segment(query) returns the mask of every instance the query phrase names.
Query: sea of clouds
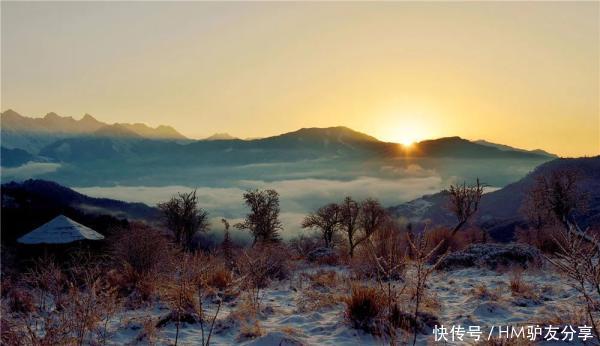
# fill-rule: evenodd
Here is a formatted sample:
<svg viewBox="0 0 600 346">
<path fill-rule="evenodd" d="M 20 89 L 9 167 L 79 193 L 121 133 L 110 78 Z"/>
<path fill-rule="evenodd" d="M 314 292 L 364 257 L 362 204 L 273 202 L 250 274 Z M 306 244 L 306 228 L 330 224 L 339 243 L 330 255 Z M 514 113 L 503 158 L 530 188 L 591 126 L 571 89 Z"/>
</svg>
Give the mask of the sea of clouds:
<svg viewBox="0 0 600 346">
<path fill-rule="evenodd" d="M 443 186 L 442 178 L 435 175 L 423 175 L 420 171 L 418 175 L 391 179 L 365 176 L 349 180 L 311 179 L 291 179 L 265 182 L 261 180 L 239 180 L 226 187 L 186 186 L 177 185 L 169 186 L 124 186 L 102 187 L 74 187 L 76 191 L 90 196 L 116 199 L 131 202 L 140 202 L 153 206 L 162 201 L 166 200 L 180 192 L 188 192 L 195 189 L 200 202 L 200 206 L 209 212 L 212 228 L 221 229 L 220 218 L 227 218 L 232 224 L 241 220 L 247 212 L 242 196 L 247 189 L 274 189 L 280 194 L 281 220 L 284 226 L 283 237 L 289 238 L 299 234 L 301 222 L 307 213 L 327 203 L 338 202 L 348 195 L 358 200 L 369 197 L 376 198 L 385 206 L 393 206 L 419 197 L 423 195 L 439 192 Z"/>
</svg>

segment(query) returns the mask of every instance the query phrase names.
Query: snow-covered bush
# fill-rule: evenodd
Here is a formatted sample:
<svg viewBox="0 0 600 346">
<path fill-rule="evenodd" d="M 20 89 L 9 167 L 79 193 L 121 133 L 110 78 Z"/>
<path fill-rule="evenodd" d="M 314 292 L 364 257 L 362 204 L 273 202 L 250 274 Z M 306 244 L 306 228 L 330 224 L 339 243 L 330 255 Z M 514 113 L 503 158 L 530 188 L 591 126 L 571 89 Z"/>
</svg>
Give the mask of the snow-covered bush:
<svg viewBox="0 0 600 346">
<path fill-rule="evenodd" d="M 512 243 L 510 244 L 473 244 L 469 246 L 465 250 L 449 254 L 440 263 L 438 268 L 444 270 L 450 270 L 468 267 L 485 267 L 495 269 L 501 266 L 511 267 L 509 266 L 519 265 L 525 268 L 533 264 L 541 262 L 541 253 L 535 248 L 525 244 L 518 244 Z"/>
</svg>

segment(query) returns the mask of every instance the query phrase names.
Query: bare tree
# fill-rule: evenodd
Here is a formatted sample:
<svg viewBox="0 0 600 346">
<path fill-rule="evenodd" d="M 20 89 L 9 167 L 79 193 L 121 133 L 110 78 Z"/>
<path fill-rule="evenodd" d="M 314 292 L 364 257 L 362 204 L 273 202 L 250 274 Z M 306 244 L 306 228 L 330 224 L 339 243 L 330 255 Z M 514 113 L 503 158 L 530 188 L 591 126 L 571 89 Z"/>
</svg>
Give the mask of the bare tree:
<svg viewBox="0 0 600 346">
<path fill-rule="evenodd" d="M 416 344 L 418 329 L 418 319 L 422 300 L 426 293 L 428 280 L 430 276 L 444 259 L 445 258 L 445 254 L 438 258 L 436 262 L 432 265 L 427 265 L 445 241 L 441 241 L 434 246 L 432 250 L 428 251 L 430 246 L 428 238 L 425 231 L 413 239 L 410 237 L 406 237 L 413 252 L 413 261 L 412 261 L 414 276 L 414 295 L 415 305 L 413 319 L 414 317 L 414 328 L 413 345 Z"/>
<path fill-rule="evenodd" d="M 563 229 L 554 237 L 559 249 L 555 258 L 546 255 L 546 259 L 560 271 L 572 280 L 572 285 L 579 293 L 586 302 L 586 310 L 591 323 L 597 338 L 600 338 L 600 329 L 599 321 L 594 316 L 600 303 L 600 250 L 596 245 L 598 242 L 596 237 L 590 237 L 593 241 L 591 242 L 567 229 Z"/>
<path fill-rule="evenodd" d="M 576 219 L 577 214 L 584 212 L 588 196 L 579 188 L 578 183 L 579 178 L 577 172 L 570 170 L 554 170 L 548 174 L 537 176 L 534 185 L 529 191 L 524 202 L 524 208 L 531 224 L 535 227 L 542 227 L 546 225 L 554 226 L 559 225 L 558 229 L 553 232 L 552 237 L 558 249 L 555 257 L 546 256 L 547 260 L 573 281 L 573 287 L 577 289 L 586 303 L 586 310 L 596 336 L 600 338 L 599 323 L 594 317 L 600 298 L 600 246 L 597 238 L 582 231 L 577 224 Z"/>
<path fill-rule="evenodd" d="M 186 250 L 191 250 L 192 246 L 192 241 L 195 234 L 199 232 L 204 232 L 209 228 L 208 217 L 208 212 L 198 206 L 198 199 L 196 195 L 196 190 L 189 193 L 180 193 L 166 202 L 158 204 L 158 207 L 162 212 L 166 221 L 168 228 L 174 232 L 177 243 L 182 245 Z"/>
<path fill-rule="evenodd" d="M 368 239 L 379 229 L 385 224 L 388 219 L 388 213 L 381 205 L 376 199 L 368 198 L 360 204 L 361 210 L 359 217 L 359 225 L 363 232 L 363 236 L 358 243 Z"/>
<path fill-rule="evenodd" d="M 303 220 L 302 225 L 303 228 L 317 228 L 321 232 L 321 236 L 324 241 L 327 248 L 333 248 L 333 238 L 336 232 L 339 228 L 341 209 L 336 203 L 331 203 L 322 207 L 321 207 L 316 211 L 310 214 Z"/>
<path fill-rule="evenodd" d="M 349 250 L 349 254 L 351 258 L 353 257 L 355 248 L 356 248 L 358 239 L 357 238 L 357 234 L 359 230 L 359 218 L 361 210 L 359 203 L 354 200 L 350 197 L 346 197 L 340 205 L 340 212 L 341 220 L 340 225 L 341 229 L 346 235 L 348 240 Z"/>
<path fill-rule="evenodd" d="M 598 243 L 585 234 L 579 227 L 576 221 L 576 216 L 585 213 L 588 197 L 589 196 L 578 187 L 579 176 L 577 172 L 572 170 L 554 170 L 548 174 L 542 175 L 538 175 L 533 186 L 528 192 L 524 200 L 522 208 L 532 226 L 541 228 L 548 225 L 560 225 L 564 229 L 575 234 L 593 243 L 598 247 Z"/>
<path fill-rule="evenodd" d="M 467 186 L 465 182 L 461 185 L 451 185 L 448 191 L 449 195 L 450 195 L 449 206 L 450 211 L 456 216 L 458 222 L 452 231 L 451 236 L 454 236 L 469 220 L 477 211 L 483 192 L 484 187 L 477 178 L 475 185 Z"/>
<path fill-rule="evenodd" d="M 279 204 L 279 194 L 274 190 L 269 189 L 267 190 L 251 190 L 246 192 L 243 196 L 246 205 L 250 208 L 250 212 L 243 222 L 235 224 L 235 227 L 242 230 L 247 230 L 251 232 L 254 238 L 253 245 L 259 242 L 277 242 L 280 240 L 279 231 L 283 228 L 279 218 L 280 209 Z"/>
</svg>

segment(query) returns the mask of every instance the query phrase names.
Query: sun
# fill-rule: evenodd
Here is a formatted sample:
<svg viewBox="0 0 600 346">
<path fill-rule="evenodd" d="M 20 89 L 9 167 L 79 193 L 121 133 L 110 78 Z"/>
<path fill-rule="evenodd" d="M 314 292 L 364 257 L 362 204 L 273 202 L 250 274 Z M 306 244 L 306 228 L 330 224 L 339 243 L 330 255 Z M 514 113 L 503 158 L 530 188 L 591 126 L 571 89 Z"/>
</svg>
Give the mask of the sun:
<svg viewBox="0 0 600 346">
<path fill-rule="evenodd" d="M 405 148 L 409 148 L 413 146 L 419 141 L 419 137 L 418 137 L 411 133 L 404 133 L 401 135 L 396 137 L 396 142 L 400 144 Z"/>
<path fill-rule="evenodd" d="M 413 145 L 416 141 L 414 138 L 406 137 L 404 137 L 399 139 L 399 143 L 405 147 L 409 147 Z"/>
</svg>

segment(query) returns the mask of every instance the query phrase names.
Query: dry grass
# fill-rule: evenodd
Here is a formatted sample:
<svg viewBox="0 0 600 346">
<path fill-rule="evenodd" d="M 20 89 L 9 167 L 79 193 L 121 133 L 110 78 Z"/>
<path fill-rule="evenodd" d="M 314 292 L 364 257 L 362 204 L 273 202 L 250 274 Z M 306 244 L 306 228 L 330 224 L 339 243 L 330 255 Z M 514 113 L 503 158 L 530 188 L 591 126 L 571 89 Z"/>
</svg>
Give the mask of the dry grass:
<svg viewBox="0 0 600 346">
<path fill-rule="evenodd" d="M 365 286 L 356 283 L 351 285 L 351 291 L 350 295 L 346 297 L 345 301 L 346 305 L 345 316 L 354 328 L 363 330 L 372 333 L 378 330 L 378 322 L 380 315 L 384 309 L 384 298 L 377 289 L 377 288 Z"/>
<path fill-rule="evenodd" d="M 138 342 L 142 342 L 149 345 L 156 345 L 158 336 L 158 330 L 156 326 L 157 323 L 158 322 L 151 318 L 147 318 L 142 324 L 142 332 L 136 338 Z"/>
<path fill-rule="evenodd" d="M 477 285 L 472 289 L 472 293 L 475 298 L 483 300 L 491 300 L 496 301 L 500 298 L 501 294 L 500 294 L 499 290 L 492 291 L 488 289 L 487 285 L 484 284 L 486 283 L 481 283 Z"/>
<path fill-rule="evenodd" d="M 245 340 L 252 339 L 262 336 L 264 332 L 260 326 L 259 321 L 255 320 L 251 323 L 247 323 L 243 322 L 240 328 L 240 331 L 238 335 L 237 340 L 239 342 L 241 342 Z"/>
<path fill-rule="evenodd" d="M 339 283 L 339 279 L 337 273 L 334 271 L 329 270 L 325 270 L 319 269 L 316 273 L 312 274 L 306 274 L 306 277 L 310 280 L 312 287 L 317 288 L 333 288 L 337 287 Z"/>
<path fill-rule="evenodd" d="M 531 298 L 535 297 L 534 286 L 524 281 L 523 276 L 523 269 L 519 268 L 513 268 L 509 273 L 509 287 L 512 294 L 514 296 L 528 297 Z"/>
<path fill-rule="evenodd" d="M 229 318 L 236 322 L 248 322 L 253 320 L 257 318 L 258 313 L 250 295 L 250 293 L 246 292 L 240 296 L 240 298 L 235 308 L 235 310 L 231 311 L 227 318 Z"/>
<path fill-rule="evenodd" d="M 304 289 L 301 295 L 298 299 L 297 306 L 299 307 L 298 311 L 302 313 L 312 311 L 318 311 L 324 309 L 331 308 L 342 303 L 346 301 L 346 296 L 338 293 L 328 292 L 321 292 L 311 289 Z"/>
<path fill-rule="evenodd" d="M 286 326 L 279 328 L 279 332 L 280 331 L 285 334 L 292 337 L 298 337 L 303 335 L 303 333 L 299 330 L 293 327 L 289 326 Z"/>
<path fill-rule="evenodd" d="M 12 287 L 12 291 L 8 293 L 9 302 L 3 305 L 3 343 L 12 344 L 9 335 L 19 335 L 18 344 L 51 345 L 97 343 L 102 344 L 106 339 L 108 321 L 120 307 L 119 301 L 115 289 L 106 284 L 103 275 L 103 267 L 97 263 L 79 263 L 73 267 L 62 270 L 50 259 L 43 259 L 36 263 L 29 273 L 23 274 L 22 281 Z M 11 307 L 5 309 L 4 305 Z"/>
<path fill-rule="evenodd" d="M 228 288 L 232 285 L 233 281 L 233 274 L 224 264 L 220 263 L 214 267 L 208 275 L 207 284 L 208 286 L 216 288 L 220 290 L 224 290 Z"/>
</svg>

